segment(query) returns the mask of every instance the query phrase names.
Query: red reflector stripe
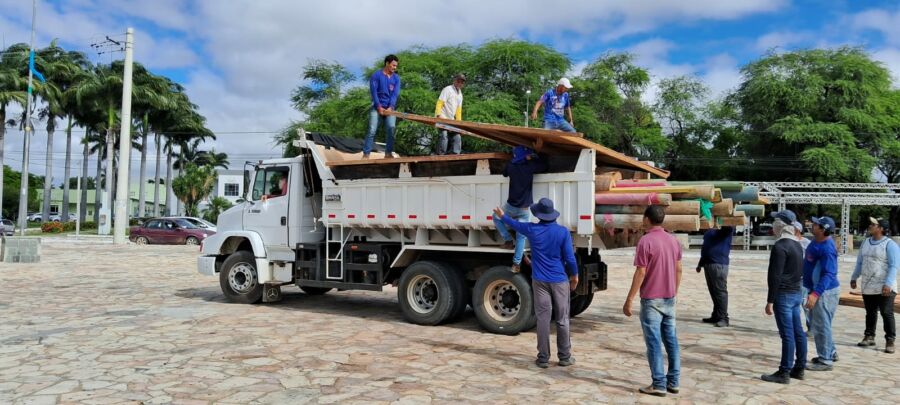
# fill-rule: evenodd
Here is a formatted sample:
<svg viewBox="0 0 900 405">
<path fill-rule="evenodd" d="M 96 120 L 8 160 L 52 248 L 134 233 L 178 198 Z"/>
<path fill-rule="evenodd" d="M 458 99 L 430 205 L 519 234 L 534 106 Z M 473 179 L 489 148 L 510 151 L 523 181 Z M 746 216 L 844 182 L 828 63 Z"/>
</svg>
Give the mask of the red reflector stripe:
<svg viewBox="0 0 900 405">
<path fill-rule="evenodd" d="M 416 219 L 417 217 L 417 215 L 409 215 L 409 219 Z"/>
<path fill-rule="evenodd" d="M 589 215 L 581 215 L 580 218 L 580 220 L 590 220 L 593 218 Z"/>
<path fill-rule="evenodd" d="M 368 214 L 367 217 L 369 219 L 374 219 L 375 217 L 375 215 L 373 214 Z"/>
<path fill-rule="evenodd" d="M 348 214 L 347 217 L 351 219 L 352 219 L 356 218 L 355 214 Z"/>
<path fill-rule="evenodd" d="M 395 219 L 396 217 L 396 215 L 394 214 L 388 214 L 387 217 L 389 219 Z"/>
<path fill-rule="evenodd" d="M 440 215 L 439 214 L 438 219 L 447 219 L 447 215 Z"/>
<path fill-rule="evenodd" d="M 469 215 L 464 215 L 460 218 L 462 218 L 462 220 L 471 220 L 471 216 Z"/>
<path fill-rule="evenodd" d="M 330 214 L 329 213 L 328 218 L 336 218 L 336 215 L 334 214 Z"/>
<path fill-rule="evenodd" d="M 490 220 L 493 220 L 493 216 L 488 216 L 487 215 L 486 220 L 492 221 Z"/>
</svg>

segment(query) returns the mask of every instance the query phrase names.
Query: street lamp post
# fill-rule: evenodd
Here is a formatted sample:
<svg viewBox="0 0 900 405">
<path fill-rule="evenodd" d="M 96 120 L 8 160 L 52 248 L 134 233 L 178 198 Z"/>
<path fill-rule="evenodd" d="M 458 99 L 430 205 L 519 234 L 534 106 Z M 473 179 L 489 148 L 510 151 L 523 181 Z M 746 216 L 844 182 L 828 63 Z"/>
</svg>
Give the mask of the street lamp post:
<svg viewBox="0 0 900 405">
<path fill-rule="evenodd" d="M 531 90 L 529 89 L 530 90 L 526 90 L 526 100 L 525 121 L 525 127 L 529 127 L 530 107 L 530 98 Z"/>
</svg>

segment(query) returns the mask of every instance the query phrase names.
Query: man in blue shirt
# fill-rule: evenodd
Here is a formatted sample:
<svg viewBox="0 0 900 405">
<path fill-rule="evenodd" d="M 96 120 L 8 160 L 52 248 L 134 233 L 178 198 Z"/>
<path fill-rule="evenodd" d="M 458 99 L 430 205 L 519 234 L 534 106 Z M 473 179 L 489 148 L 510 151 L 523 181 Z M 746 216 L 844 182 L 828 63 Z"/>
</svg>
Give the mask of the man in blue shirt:
<svg viewBox="0 0 900 405">
<path fill-rule="evenodd" d="M 385 158 L 393 158 L 392 154 L 394 138 L 394 131 L 396 124 L 396 117 L 385 114 L 395 110 L 400 91 L 400 79 L 396 72 L 399 60 L 396 55 L 388 55 L 384 60 L 383 69 L 374 72 L 369 79 L 369 84 L 372 103 L 372 107 L 369 112 L 369 125 L 365 140 L 363 152 L 363 159 L 368 159 L 373 146 L 375 135 L 378 128 L 383 122 L 386 134 Z"/>
<path fill-rule="evenodd" d="M 502 173 L 504 177 L 509 177 L 508 196 L 507 200 L 503 207 L 504 212 L 514 220 L 527 222 L 531 220 L 527 209 L 533 204 L 533 178 L 535 173 L 546 171 L 546 165 L 532 149 L 524 146 L 515 146 L 513 150 L 513 157 Z M 517 231 L 515 245 L 512 241 L 512 237 L 500 217 L 496 216 L 492 219 L 501 236 L 505 241 L 503 248 L 510 249 L 515 248 L 512 268 L 512 272 L 519 272 L 521 262 L 523 258 L 526 236 Z"/>
<path fill-rule="evenodd" d="M 547 198 L 541 198 L 538 203 L 531 205 L 530 210 L 540 221 L 540 223 L 520 222 L 509 217 L 498 207 L 494 209 L 494 214 L 515 231 L 526 236 L 532 246 L 532 284 L 534 308 L 537 319 L 538 358 L 535 362 L 539 368 L 548 368 L 550 355 L 549 334 L 552 309 L 557 328 L 557 346 L 559 365 L 564 367 L 574 364 L 574 359 L 571 355 L 571 346 L 569 328 L 569 319 L 570 291 L 575 289 L 579 281 L 576 260 L 574 255 L 572 238 L 569 230 L 555 222 L 560 213 L 553 208 L 553 202 Z"/>
<path fill-rule="evenodd" d="M 704 234 L 700 260 L 696 268 L 698 274 L 703 268 L 705 272 L 705 277 L 710 295 L 713 302 L 713 310 L 711 316 L 702 320 L 705 323 L 713 323 L 717 327 L 729 327 L 727 280 L 729 268 L 729 258 L 734 230 L 733 227 L 724 226 L 720 229 L 710 229 Z"/>
<path fill-rule="evenodd" d="M 836 352 L 832 335 L 832 323 L 840 298 L 840 286 L 837 276 L 838 266 L 836 246 L 831 236 L 837 226 L 831 217 L 811 218 L 813 223 L 812 230 L 815 240 L 806 248 L 803 275 L 803 285 L 809 293 L 805 307 L 809 310 L 809 320 L 810 334 L 813 334 L 818 356 L 807 365 L 807 370 L 816 371 L 831 371 L 836 357 Z"/>
<path fill-rule="evenodd" d="M 570 81 L 566 78 L 561 78 L 556 87 L 545 92 L 535 105 L 531 117 L 532 121 L 537 119 L 537 112 L 543 104 L 544 107 L 544 129 L 552 129 L 567 132 L 576 132 L 573 119 L 570 100 L 568 90 L 573 87 Z M 567 113 L 568 121 L 564 118 Z"/>
</svg>

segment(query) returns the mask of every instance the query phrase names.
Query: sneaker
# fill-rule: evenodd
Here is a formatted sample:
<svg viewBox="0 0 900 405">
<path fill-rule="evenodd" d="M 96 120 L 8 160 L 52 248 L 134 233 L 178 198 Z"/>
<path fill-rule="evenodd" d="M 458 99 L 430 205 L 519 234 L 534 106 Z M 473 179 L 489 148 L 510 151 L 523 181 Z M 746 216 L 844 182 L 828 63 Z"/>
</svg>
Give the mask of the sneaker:
<svg viewBox="0 0 900 405">
<path fill-rule="evenodd" d="M 368 154 L 364 154 L 362 158 L 364 160 L 368 160 L 370 158 Z"/>
<path fill-rule="evenodd" d="M 535 365 L 540 368 L 545 369 L 549 367 L 549 363 L 547 361 L 535 360 Z"/>
<path fill-rule="evenodd" d="M 511 241 L 505 241 L 501 247 L 503 249 L 512 250 L 515 248 L 515 244 Z"/>
<path fill-rule="evenodd" d="M 834 366 L 815 361 L 807 365 L 806 370 L 815 371 L 832 371 Z"/>
<path fill-rule="evenodd" d="M 717 327 L 726 327 L 730 326 L 730 322 L 727 320 L 720 320 L 714 324 Z"/>
<path fill-rule="evenodd" d="M 763 381 L 782 384 L 790 384 L 790 377 L 789 373 L 778 369 L 775 373 L 767 375 L 762 375 L 761 378 Z"/>
<path fill-rule="evenodd" d="M 875 346 L 876 344 L 874 337 L 875 336 L 864 336 L 864 339 L 857 344 L 857 346 L 862 347 L 864 347 Z"/>
<path fill-rule="evenodd" d="M 680 390 L 678 386 L 671 385 L 667 385 L 667 387 L 666 389 L 668 393 L 674 394 L 678 394 Z"/>
<path fill-rule="evenodd" d="M 574 357 L 570 357 L 566 359 L 561 359 L 558 364 L 559 366 L 564 367 L 570 366 L 575 364 L 575 360 Z"/>
<path fill-rule="evenodd" d="M 893 354 L 895 351 L 895 345 L 894 341 L 888 341 L 887 340 L 886 345 L 884 352 L 889 354 Z"/>
<path fill-rule="evenodd" d="M 384 159 L 393 159 L 394 157 L 392 153 L 386 153 L 384 157 Z"/>
<path fill-rule="evenodd" d="M 712 323 L 714 324 L 719 322 L 719 319 L 712 317 L 708 317 L 710 318 L 703 318 L 702 321 L 704 323 Z"/>
<path fill-rule="evenodd" d="M 805 378 L 805 368 L 795 367 L 791 370 L 790 374 L 790 378 L 796 379 L 799 380 L 804 380 Z"/>
<path fill-rule="evenodd" d="M 520 265 L 518 264 L 512 264 L 510 268 L 511 272 L 515 273 L 519 273 L 521 270 Z"/>
<path fill-rule="evenodd" d="M 664 397 L 667 395 L 667 391 L 664 389 L 655 387 L 652 384 L 648 386 L 640 388 L 639 391 L 641 393 L 654 396 Z"/>
<path fill-rule="evenodd" d="M 835 351 L 833 355 L 833 357 L 832 361 L 835 362 L 839 361 L 838 353 Z"/>
</svg>

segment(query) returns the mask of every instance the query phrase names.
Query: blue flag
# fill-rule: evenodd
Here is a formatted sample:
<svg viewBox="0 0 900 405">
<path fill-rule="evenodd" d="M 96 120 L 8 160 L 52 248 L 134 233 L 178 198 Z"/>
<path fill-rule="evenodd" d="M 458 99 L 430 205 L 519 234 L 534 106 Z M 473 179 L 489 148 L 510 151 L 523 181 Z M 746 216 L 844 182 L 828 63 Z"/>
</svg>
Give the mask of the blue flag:
<svg viewBox="0 0 900 405">
<path fill-rule="evenodd" d="M 37 70 L 35 67 L 35 63 L 34 58 L 35 58 L 35 54 L 33 50 L 31 50 L 29 60 L 29 68 L 33 75 L 41 81 L 42 83 L 46 81 L 43 75 L 39 72 Z"/>
</svg>

